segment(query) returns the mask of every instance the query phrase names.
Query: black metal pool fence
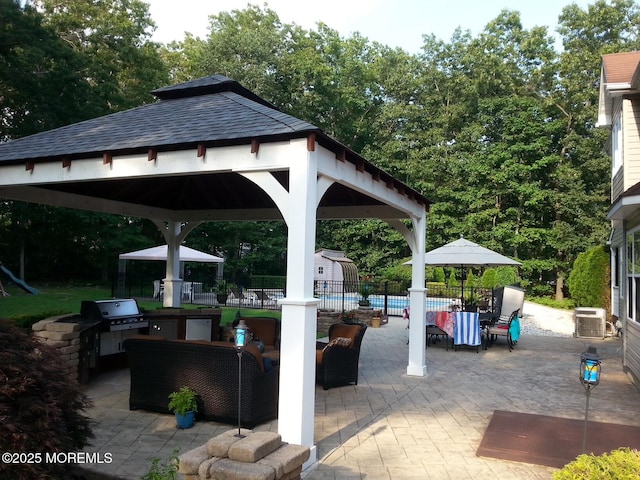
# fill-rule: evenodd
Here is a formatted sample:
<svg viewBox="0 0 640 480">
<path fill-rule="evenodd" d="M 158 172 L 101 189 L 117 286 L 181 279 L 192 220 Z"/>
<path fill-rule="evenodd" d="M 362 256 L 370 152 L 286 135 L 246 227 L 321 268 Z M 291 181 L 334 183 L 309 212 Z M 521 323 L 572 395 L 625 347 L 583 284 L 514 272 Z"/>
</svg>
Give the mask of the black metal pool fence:
<svg viewBox="0 0 640 480">
<path fill-rule="evenodd" d="M 314 282 L 314 295 L 319 301 L 319 309 L 343 312 L 359 308 L 371 308 L 383 311 L 383 315 L 402 316 L 404 308 L 409 307 L 409 283 L 398 281 L 366 281 L 350 282 L 318 280 Z M 180 302 L 208 306 L 240 306 L 248 308 L 273 309 L 281 309 L 278 300 L 286 296 L 286 283 L 285 278 L 251 277 L 243 285 L 225 280 L 196 281 L 186 280 L 188 288 L 184 288 Z M 465 286 L 464 297 L 460 286 L 450 286 L 440 283 L 429 282 L 426 286 L 427 290 L 426 308 L 433 311 L 448 310 L 455 306 L 470 310 L 487 308 L 491 298 L 491 290 Z M 127 275 L 127 277 L 114 284 L 112 289 L 113 297 L 128 297 L 161 301 L 158 288 L 153 279 Z"/>
</svg>

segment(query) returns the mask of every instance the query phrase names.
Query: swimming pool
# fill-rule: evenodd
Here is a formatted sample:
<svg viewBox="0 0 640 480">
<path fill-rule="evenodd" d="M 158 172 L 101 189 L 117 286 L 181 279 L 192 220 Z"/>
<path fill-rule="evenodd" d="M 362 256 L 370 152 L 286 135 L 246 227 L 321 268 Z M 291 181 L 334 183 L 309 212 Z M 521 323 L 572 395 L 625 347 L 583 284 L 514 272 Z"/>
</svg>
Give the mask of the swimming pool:
<svg viewBox="0 0 640 480">
<path fill-rule="evenodd" d="M 334 309 L 339 310 L 348 310 L 357 308 L 360 297 L 357 293 L 346 293 L 344 294 L 322 295 L 319 297 L 320 301 L 320 308 Z M 396 315 L 401 315 L 403 309 L 409 306 L 409 298 L 406 296 L 389 295 L 387 298 L 387 309 L 388 313 Z M 447 308 L 453 301 L 447 298 L 441 298 L 427 297 L 425 303 L 428 310 L 442 310 Z M 369 299 L 371 307 L 377 309 L 384 309 L 385 295 L 371 295 Z"/>
</svg>

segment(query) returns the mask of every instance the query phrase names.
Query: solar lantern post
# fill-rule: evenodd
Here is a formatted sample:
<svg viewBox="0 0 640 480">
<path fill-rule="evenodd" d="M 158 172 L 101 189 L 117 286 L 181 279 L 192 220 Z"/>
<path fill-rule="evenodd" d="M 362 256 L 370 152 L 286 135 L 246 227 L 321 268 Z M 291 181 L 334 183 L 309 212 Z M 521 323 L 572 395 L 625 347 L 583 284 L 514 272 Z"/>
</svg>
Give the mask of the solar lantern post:
<svg viewBox="0 0 640 480">
<path fill-rule="evenodd" d="M 242 382 L 241 378 L 242 366 L 242 353 L 250 339 L 250 331 L 244 320 L 245 319 L 240 319 L 235 331 L 234 341 L 238 357 L 238 432 L 235 436 L 239 438 L 244 438 L 241 432 L 241 396 Z"/>
<path fill-rule="evenodd" d="M 582 452 L 586 454 L 586 448 L 587 428 L 589 404 L 591 389 L 599 384 L 601 371 L 601 358 L 595 346 L 589 346 L 587 350 L 580 355 L 580 381 L 585 389 L 586 397 L 585 417 L 583 435 Z"/>
</svg>

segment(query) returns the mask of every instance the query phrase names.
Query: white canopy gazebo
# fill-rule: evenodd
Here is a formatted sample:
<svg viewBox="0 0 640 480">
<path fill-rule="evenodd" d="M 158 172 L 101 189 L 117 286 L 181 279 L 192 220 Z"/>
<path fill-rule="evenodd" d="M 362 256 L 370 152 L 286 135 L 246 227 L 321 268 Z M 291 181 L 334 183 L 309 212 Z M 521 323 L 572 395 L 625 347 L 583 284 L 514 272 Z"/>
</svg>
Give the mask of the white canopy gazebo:
<svg viewBox="0 0 640 480">
<path fill-rule="evenodd" d="M 120 254 L 118 259 L 125 260 L 133 260 L 166 261 L 168 257 L 168 245 L 162 245 Z M 180 245 L 179 250 L 180 262 L 220 263 L 225 262 L 223 258 L 184 246 Z"/>
<path fill-rule="evenodd" d="M 318 301 L 313 294 L 314 256 L 317 219 L 382 218 L 402 234 L 411 248 L 413 264 L 409 306 L 419 319 L 424 317 L 425 306 L 424 257 L 428 199 L 321 131 L 318 127 L 279 111 L 271 104 L 227 77 L 215 75 L 153 91 L 158 102 L 0 144 L 0 198 L 68 207 L 151 219 L 160 229 L 168 246 L 164 306 L 179 306 L 182 280 L 178 276 L 181 243 L 196 226 L 205 221 L 254 220 L 282 220 L 288 225 L 286 297 L 280 301 L 282 308 L 279 412 L 278 430 L 284 441 L 311 447 L 310 462 L 314 462 L 315 352 Z M 426 375 L 425 330 L 418 321 L 411 324 L 407 375 Z"/>
<path fill-rule="evenodd" d="M 165 244 L 131 252 L 123 253 L 119 255 L 118 283 L 118 292 L 124 291 L 124 281 L 127 260 L 150 261 L 168 261 L 168 245 Z M 179 249 L 180 269 L 179 279 L 184 279 L 184 262 L 212 263 L 216 263 L 217 267 L 216 278 L 221 278 L 222 274 L 221 267 L 224 261 L 223 258 L 190 248 L 184 245 L 180 245 Z M 154 297 L 157 295 L 154 290 Z"/>
</svg>

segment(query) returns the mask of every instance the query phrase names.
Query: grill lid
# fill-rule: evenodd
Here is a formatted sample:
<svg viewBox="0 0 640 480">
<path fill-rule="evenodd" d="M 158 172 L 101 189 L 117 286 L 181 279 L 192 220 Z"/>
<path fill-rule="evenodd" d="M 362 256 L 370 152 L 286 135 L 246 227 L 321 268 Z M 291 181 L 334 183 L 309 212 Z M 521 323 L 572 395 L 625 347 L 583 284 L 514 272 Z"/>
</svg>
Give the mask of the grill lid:
<svg viewBox="0 0 640 480">
<path fill-rule="evenodd" d="M 139 317 L 141 316 L 136 299 L 109 299 L 111 300 L 89 301 L 82 301 L 80 314 L 83 320 L 102 321 L 110 321 L 123 318 L 132 317 Z"/>
</svg>

